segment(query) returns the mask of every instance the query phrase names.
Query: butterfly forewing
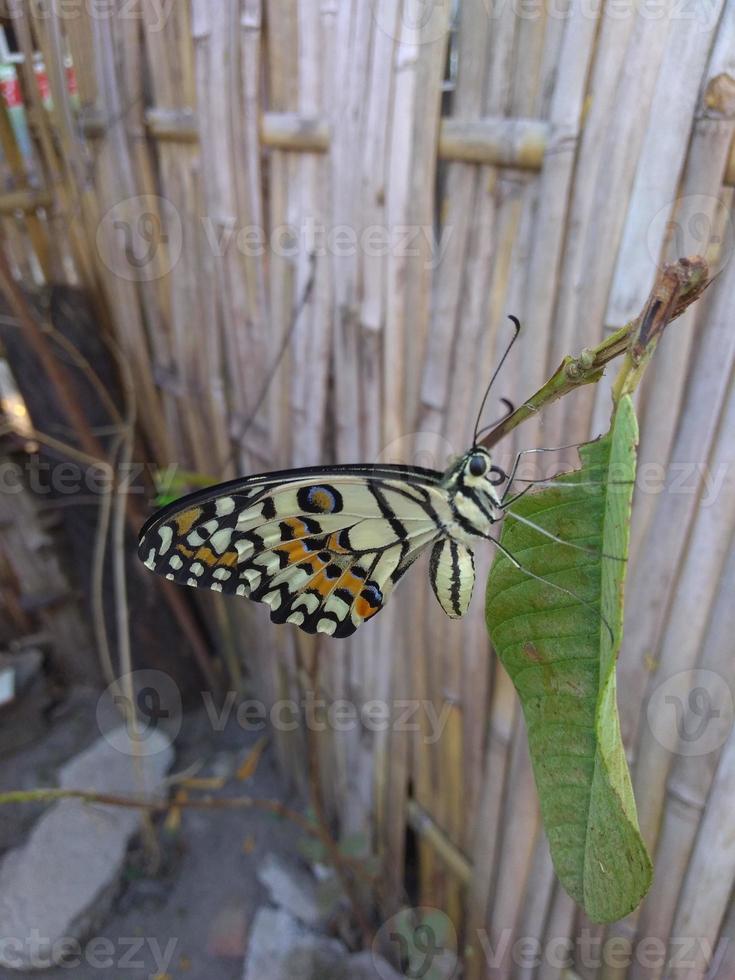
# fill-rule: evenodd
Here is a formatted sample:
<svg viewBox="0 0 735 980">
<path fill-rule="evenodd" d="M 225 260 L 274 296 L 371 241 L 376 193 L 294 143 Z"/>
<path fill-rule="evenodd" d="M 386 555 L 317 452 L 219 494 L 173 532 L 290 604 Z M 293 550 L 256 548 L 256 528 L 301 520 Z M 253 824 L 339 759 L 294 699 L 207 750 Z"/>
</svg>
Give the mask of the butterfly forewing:
<svg viewBox="0 0 735 980">
<path fill-rule="evenodd" d="M 346 637 L 381 609 L 395 584 L 420 553 L 439 538 L 448 515 L 448 501 L 440 486 L 441 474 L 429 470 L 388 466 L 384 467 L 340 467 L 293 471 L 236 481 L 188 496 L 155 515 L 142 530 L 138 554 L 149 568 L 175 582 L 243 596 L 269 604 L 274 622 L 290 622 L 307 631 Z"/>
</svg>

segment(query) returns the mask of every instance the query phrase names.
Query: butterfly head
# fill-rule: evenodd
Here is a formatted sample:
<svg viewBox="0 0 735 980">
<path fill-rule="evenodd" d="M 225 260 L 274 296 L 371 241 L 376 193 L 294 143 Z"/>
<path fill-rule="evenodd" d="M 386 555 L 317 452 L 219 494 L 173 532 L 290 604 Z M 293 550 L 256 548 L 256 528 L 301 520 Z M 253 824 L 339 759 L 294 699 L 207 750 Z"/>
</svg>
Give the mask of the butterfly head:
<svg viewBox="0 0 735 980">
<path fill-rule="evenodd" d="M 470 524 L 476 529 L 474 533 L 481 534 L 487 533 L 489 526 L 502 518 L 503 512 L 499 487 L 507 480 L 507 476 L 502 469 L 494 464 L 491 453 L 485 447 L 475 446 L 454 462 L 445 475 L 445 484 L 453 493 L 455 505 L 465 517 L 465 529 L 471 533 Z"/>
</svg>

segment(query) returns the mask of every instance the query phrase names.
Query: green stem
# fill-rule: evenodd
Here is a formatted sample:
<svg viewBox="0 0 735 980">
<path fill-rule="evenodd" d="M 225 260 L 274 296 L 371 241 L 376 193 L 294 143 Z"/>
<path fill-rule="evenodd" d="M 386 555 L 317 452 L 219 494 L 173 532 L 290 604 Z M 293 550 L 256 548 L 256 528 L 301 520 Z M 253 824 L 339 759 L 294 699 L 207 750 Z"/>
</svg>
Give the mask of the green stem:
<svg viewBox="0 0 735 980">
<path fill-rule="evenodd" d="M 618 400 L 623 393 L 630 393 L 638 383 L 667 323 L 680 316 L 691 303 L 698 298 L 709 283 L 707 263 L 699 257 L 683 258 L 661 270 L 646 305 L 640 315 L 616 331 L 596 347 L 584 349 L 578 357 L 567 356 L 553 375 L 543 386 L 481 440 L 481 444 L 489 448 L 495 445 L 512 430 L 545 407 L 577 388 L 599 381 L 607 364 L 622 354 L 626 354 L 621 374 L 615 382 L 614 399 Z"/>
</svg>

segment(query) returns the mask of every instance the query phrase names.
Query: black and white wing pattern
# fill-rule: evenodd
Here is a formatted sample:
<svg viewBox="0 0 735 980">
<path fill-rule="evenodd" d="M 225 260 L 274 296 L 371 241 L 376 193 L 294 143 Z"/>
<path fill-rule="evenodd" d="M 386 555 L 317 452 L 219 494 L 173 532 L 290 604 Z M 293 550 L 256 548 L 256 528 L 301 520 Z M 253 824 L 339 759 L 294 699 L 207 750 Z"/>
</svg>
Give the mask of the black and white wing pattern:
<svg viewBox="0 0 735 980">
<path fill-rule="evenodd" d="M 293 623 L 308 633 L 320 632 L 338 637 L 348 636 L 383 607 L 393 588 L 420 553 L 443 537 L 452 518 L 449 498 L 438 472 L 418 468 L 388 465 L 325 467 L 287 471 L 237 480 L 189 495 L 153 515 L 140 532 L 139 555 L 148 568 L 177 583 L 246 597 L 268 604 L 272 621 Z M 457 598 L 450 581 L 444 592 Z"/>
</svg>

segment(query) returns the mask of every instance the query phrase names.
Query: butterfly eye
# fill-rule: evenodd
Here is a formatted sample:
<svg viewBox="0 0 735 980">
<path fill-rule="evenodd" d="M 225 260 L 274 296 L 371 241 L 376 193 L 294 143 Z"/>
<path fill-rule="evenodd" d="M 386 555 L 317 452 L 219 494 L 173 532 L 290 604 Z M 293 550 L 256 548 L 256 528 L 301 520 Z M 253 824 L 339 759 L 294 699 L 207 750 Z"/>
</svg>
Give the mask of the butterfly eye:
<svg viewBox="0 0 735 980">
<path fill-rule="evenodd" d="M 493 486 L 497 486 L 505 482 L 508 478 L 507 474 L 500 468 L 493 465 L 490 469 L 489 481 Z"/>
<path fill-rule="evenodd" d="M 487 469 L 487 461 L 482 455 L 476 455 L 471 458 L 469 464 L 469 471 L 472 476 L 477 477 L 484 475 Z"/>
</svg>

